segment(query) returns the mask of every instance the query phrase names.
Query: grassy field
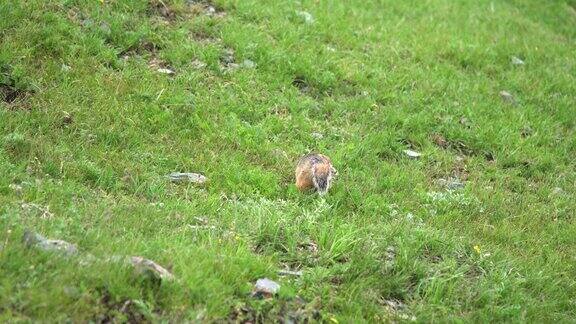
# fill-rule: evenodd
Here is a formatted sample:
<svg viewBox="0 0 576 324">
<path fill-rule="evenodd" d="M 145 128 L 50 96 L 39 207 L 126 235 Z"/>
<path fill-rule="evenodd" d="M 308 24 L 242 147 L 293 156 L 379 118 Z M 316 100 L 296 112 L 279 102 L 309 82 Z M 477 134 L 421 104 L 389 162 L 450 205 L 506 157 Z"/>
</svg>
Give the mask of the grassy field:
<svg viewBox="0 0 576 324">
<path fill-rule="evenodd" d="M 24 1 L 9 0 L 0 2 L 0 322 L 172 321 L 225 322 L 313 321 L 330 322 L 575 322 L 576 315 L 576 1 L 572 0 L 286 1 L 222 0 L 211 3 L 180 0 Z M 330 156 L 340 174 L 327 197 L 298 193 L 293 183 L 294 166 L 300 155 L 316 150 Z M 128 266 L 103 260 L 112 255 L 144 256 L 171 270 L 177 280 L 159 283 L 137 277 Z M 75 258 L 28 248 L 21 241 L 25 229 L 76 244 L 80 253 Z M 282 285 L 278 295 L 265 300 L 250 296 L 256 279 L 268 277 Z M 170 183 L 166 176 L 174 171 L 202 173 L 210 180 L 204 185 Z M 302 277 L 278 275 L 282 269 L 302 270 Z M 420 152 L 420 158 L 409 158 L 403 150 Z M 85 262 L 84 255 L 92 255 L 102 261 Z"/>
</svg>

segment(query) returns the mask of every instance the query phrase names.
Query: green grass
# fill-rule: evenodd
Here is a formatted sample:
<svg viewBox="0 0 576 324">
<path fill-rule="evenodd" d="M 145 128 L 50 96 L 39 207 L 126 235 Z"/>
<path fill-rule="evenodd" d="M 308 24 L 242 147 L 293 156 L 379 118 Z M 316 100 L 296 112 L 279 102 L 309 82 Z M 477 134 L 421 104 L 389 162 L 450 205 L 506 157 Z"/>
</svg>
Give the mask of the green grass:
<svg viewBox="0 0 576 324">
<path fill-rule="evenodd" d="M 88 1 L 8 1 L 0 4 L 0 322 L 65 321 L 275 321 L 283 319 L 350 322 L 415 321 L 422 322 L 574 322 L 576 311 L 576 4 L 573 0 L 411 1 L 216 1 L 216 16 L 205 15 L 203 4 L 190 6 L 184 0 L 155 2 L 120 0 Z M 81 260 L 24 248 L 20 238 L 26 228 L 76 244 L 82 253 L 102 258 L 112 255 L 141 255 L 171 269 L 177 280 L 156 285 L 139 279 L 120 264 L 100 262 L 87 266 Z M 300 154 L 318 150 L 330 156 L 340 174 L 327 197 L 298 193 L 293 184 L 293 169 Z M 249 295 L 255 281 L 266 276 L 283 286 L 275 299 L 258 300 Z M 170 184 L 165 175 L 175 171 L 201 172 L 210 179 L 206 186 Z M 257 67 L 228 69 L 220 59 L 226 49 L 233 49 L 236 63 L 251 59 Z M 465 189 L 449 192 L 436 181 L 452 177 L 463 180 Z M 302 278 L 277 276 L 278 269 L 303 270 Z M 212 228 L 192 229 L 197 217 L 205 217 Z M 513 94 L 517 104 L 506 103 L 498 96 L 503 89 Z M 174 77 L 156 72 L 158 65 L 175 70 Z M 22 203 L 35 203 L 51 213 L 21 207 Z M 405 148 L 423 153 L 420 159 L 408 159 Z M 308 24 L 298 11 L 308 11 L 315 20 Z M 526 65 L 511 65 L 512 55 L 524 60 Z M 406 305 L 395 310 L 389 303 Z"/>
</svg>

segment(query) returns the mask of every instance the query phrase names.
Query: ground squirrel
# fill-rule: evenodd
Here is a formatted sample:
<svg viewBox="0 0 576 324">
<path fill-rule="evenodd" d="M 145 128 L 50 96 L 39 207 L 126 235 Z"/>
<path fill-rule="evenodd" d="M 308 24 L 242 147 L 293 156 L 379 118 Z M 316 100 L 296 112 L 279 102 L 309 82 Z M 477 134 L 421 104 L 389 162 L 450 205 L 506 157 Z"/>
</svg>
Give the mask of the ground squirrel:
<svg viewBox="0 0 576 324">
<path fill-rule="evenodd" d="M 326 156 L 322 154 L 312 153 L 304 156 L 300 159 L 297 165 L 295 174 L 296 180 L 296 185 L 299 190 L 304 191 L 310 189 L 314 189 L 321 195 L 325 194 L 329 189 L 333 178 L 337 173 L 336 169 L 332 166 L 331 160 Z"/>
</svg>

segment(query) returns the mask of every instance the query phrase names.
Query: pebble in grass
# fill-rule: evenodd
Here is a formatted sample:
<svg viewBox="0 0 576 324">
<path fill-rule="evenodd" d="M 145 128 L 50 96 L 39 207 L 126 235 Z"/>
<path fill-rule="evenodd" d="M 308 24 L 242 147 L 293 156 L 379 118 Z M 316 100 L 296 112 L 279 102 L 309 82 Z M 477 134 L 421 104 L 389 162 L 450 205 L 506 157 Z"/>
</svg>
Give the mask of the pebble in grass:
<svg viewBox="0 0 576 324">
<path fill-rule="evenodd" d="M 511 58 L 511 62 L 513 65 L 520 66 L 525 64 L 525 62 L 519 58 L 515 56 L 512 56 Z"/>
<path fill-rule="evenodd" d="M 465 187 L 465 184 L 461 182 L 459 178 L 451 177 L 453 178 L 445 179 L 439 179 L 435 182 L 438 186 L 443 187 L 450 191 L 462 189 Z"/>
<path fill-rule="evenodd" d="M 507 91 L 503 90 L 504 91 L 500 91 L 499 95 L 504 102 L 510 104 L 514 104 L 516 103 L 516 99 L 515 98 L 512 94 Z"/>
<path fill-rule="evenodd" d="M 208 179 L 204 175 L 196 173 L 189 173 L 175 172 L 168 175 L 168 177 L 172 183 L 187 183 L 204 184 Z"/>
<path fill-rule="evenodd" d="M 314 19 L 313 16 L 309 13 L 305 11 L 296 11 L 296 15 L 302 19 L 306 24 L 310 24 L 314 23 Z"/>
<path fill-rule="evenodd" d="M 279 289 L 280 289 L 280 285 L 274 281 L 267 278 L 262 278 L 264 279 L 258 279 L 254 287 L 252 294 L 253 297 L 262 298 L 262 297 L 267 298 L 269 298 L 278 293 Z"/>
<path fill-rule="evenodd" d="M 409 158 L 416 159 L 420 157 L 421 155 L 422 154 L 412 150 L 408 150 L 408 149 L 403 151 Z"/>
</svg>

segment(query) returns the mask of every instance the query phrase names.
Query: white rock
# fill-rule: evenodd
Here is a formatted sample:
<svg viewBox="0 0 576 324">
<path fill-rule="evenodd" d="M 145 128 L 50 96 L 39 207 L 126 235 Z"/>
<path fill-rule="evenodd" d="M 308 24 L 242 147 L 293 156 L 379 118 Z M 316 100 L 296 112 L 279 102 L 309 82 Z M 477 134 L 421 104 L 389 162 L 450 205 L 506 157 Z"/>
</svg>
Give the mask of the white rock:
<svg viewBox="0 0 576 324">
<path fill-rule="evenodd" d="M 168 68 L 159 68 L 158 67 L 157 72 L 165 74 L 172 75 L 176 72 Z"/>
<path fill-rule="evenodd" d="M 514 65 L 524 65 L 525 63 L 524 61 L 519 58 L 515 56 L 512 56 L 511 59 L 511 63 Z"/>
<path fill-rule="evenodd" d="M 280 287 L 280 285 L 274 281 L 271 280 L 267 278 L 262 278 L 264 279 L 258 279 L 255 285 L 253 295 L 260 295 L 269 296 L 274 295 L 279 291 Z"/>
<path fill-rule="evenodd" d="M 419 158 L 421 155 L 422 154 L 412 150 L 405 150 L 403 151 L 408 157 L 413 158 Z"/>
</svg>

